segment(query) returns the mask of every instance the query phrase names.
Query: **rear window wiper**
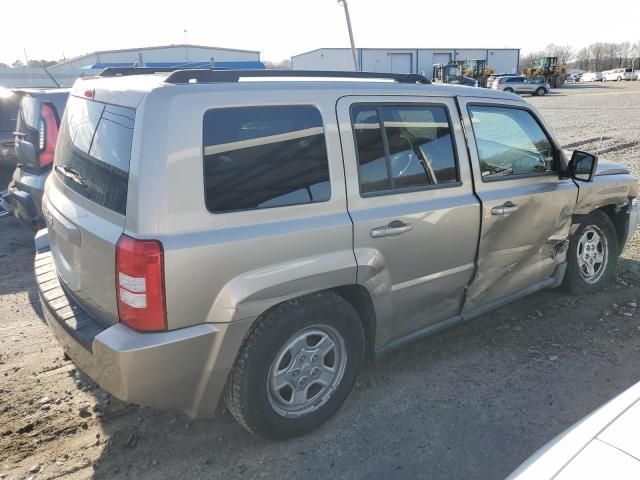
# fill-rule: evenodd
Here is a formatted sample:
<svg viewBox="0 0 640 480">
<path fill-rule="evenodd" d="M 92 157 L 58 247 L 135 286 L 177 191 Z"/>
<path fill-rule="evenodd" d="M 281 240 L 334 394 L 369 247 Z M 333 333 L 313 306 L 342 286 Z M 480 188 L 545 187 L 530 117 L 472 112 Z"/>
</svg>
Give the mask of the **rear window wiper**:
<svg viewBox="0 0 640 480">
<path fill-rule="evenodd" d="M 61 174 L 77 183 L 86 189 L 87 185 L 85 180 L 80 173 L 71 167 L 62 165 L 56 165 L 55 170 Z"/>
</svg>

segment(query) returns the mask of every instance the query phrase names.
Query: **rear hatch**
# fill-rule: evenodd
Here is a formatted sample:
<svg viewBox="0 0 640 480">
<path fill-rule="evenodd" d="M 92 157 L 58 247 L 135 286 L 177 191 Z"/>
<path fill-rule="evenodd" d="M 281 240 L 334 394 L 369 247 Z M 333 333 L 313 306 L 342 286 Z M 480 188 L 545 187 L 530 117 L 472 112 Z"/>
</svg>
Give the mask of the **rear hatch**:
<svg viewBox="0 0 640 480">
<path fill-rule="evenodd" d="M 107 326 L 119 322 L 115 286 L 115 254 L 116 244 L 124 230 L 127 199 L 129 170 L 135 113 L 134 109 L 95 101 L 89 98 L 70 96 L 61 123 L 52 176 L 48 182 L 43 211 L 49 230 L 51 248 L 58 273 L 64 287 L 75 300 L 96 319 Z"/>
</svg>

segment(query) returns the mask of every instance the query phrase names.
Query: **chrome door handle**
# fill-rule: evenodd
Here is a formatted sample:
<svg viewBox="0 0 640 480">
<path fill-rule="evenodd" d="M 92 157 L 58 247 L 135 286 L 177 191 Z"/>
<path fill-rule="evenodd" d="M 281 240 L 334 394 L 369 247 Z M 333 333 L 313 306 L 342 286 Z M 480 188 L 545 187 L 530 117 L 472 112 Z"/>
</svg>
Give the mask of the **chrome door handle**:
<svg viewBox="0 0 640 480">
<path fill-rule="evenodd" d="M 370 233 L 372 238 L 391 237 L 397 236 L 412 230 L 412 224 L 406 224 L 402 221 L 394 220 L 387 225 L 378 227 L 372 229 Z"/>
<path fill-rule="evenodd" d="M 500 206 L 493 207 L 491 210 L 491 215 L 508 215 L 515 212 L 519 210 L 519 206 L 509 201 Z"/>
</svg>

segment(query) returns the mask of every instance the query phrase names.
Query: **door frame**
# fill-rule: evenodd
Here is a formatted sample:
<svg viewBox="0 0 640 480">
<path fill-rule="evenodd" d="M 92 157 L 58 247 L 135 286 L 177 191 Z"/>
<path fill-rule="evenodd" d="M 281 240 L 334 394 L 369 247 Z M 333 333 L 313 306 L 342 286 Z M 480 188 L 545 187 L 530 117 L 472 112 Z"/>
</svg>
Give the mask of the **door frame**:
<svg viewBox="0 0 640 480">
<path fill-rule="evenodd" d="M 481 207 L 475 194 L 466 141 L 455 97 L 428 93 L 424 95 L 345 95 L 336 100 L 336 113 L 341 141 L 345 172 L 345 183 L 348 208 L 353 221 L 354 213 L 375 209 L 380 211 L 387 210 L 391 212 L 400 207 L 426 201 L 425 195 L 433 196 L 433 202 L 445 202 L 457 197 L 461 202 L 466 195 L 478 204 L 478 217 Z M 358 154 L 351 119 L 351 106 L 356 105 L 383 105 L 429 106 L 443 107 L 447 113 L 450 126 L 459 181 L 454 183 L 386 191 L 378 194 L 361 194 L 360 190 L 358 170 Z M 469 263 L 468 278 L 460 288 L 461 299 L 454 316 L 435 323 L 428 324 L 400 338 L 392 334 L 394 313 L 392 302 L 393 281 L 385 267 L 382 271 L 376 271 L 376 259 L 372 248 L 362 248 L 360 257 L 354 236 L 354 252 L 358 266 L 357 282 L 370 291 L 376 314 L 376 350 L 392 349 L 410 339 L 419 337 L 461 320 L 460 313 L 464 300 L 464 290 L 467 286 L 475 268 L 477 242 L 474 238 L 474 251 Z M 439 279 L 448 274 L 457 273 L 456 268 L 427 275 L 417 280 L 426 281 L 429 277 Z M 476 232 L 474 226 L 474 235 L 479 235 L 479 228 Z M 375 273 L 372 278 L 367 272 Z M 358 227 L 354 224 L 354 234 Z"/>
<path fill-rule="evenodd" d="M 475 271 L 467 289 L 468 291 L 477 279 L 480 266 L 480 256 L 482 252 L 482 238 L 484 231 L 486 197 L 482 200 L 482 194 L 489 195 L 500 190 L 495 187 L 497 183 L 508 182 L 508 188 L 516 191 L 521 187 L 530 187 L 537 184 L 556 182 L 561 185 L 572 186 L 575 190 L 576 202 L 570 205 L 571 211 L 566 213 L 567 220 L 570 222 L 577 201 L 578 187 L 572 179 L 562 177 L 562 172 L 565 171 L 568 163 L 564 153 L 537 110 L 523 100 L 503 100 L 499 102 L 491 98 L 467 97 L 457 97 L 457 101 L 465 134 L 474 181 L 474 190 L 482 206 L 480 238 L 476 254 Z M 554 160 L 558 170 L 542 174 L 538 173 L 515 175 L 499 178 L 483 178 L 480 169 L 480 163 L 475 135 L 468 108 L 473 105 L 511 108 L 525 111 L 531 115 L 543 131 L 554 149 Z M 496 307 L 527 295 L 543 288 L 558 286 L 562 281 L 566 267 L 566 261 L 559 264 L 551 276 L 481 305 L 468 309 L 466 298 L 461 314 L 464 320 L 471 319 Z"/>
</svg>

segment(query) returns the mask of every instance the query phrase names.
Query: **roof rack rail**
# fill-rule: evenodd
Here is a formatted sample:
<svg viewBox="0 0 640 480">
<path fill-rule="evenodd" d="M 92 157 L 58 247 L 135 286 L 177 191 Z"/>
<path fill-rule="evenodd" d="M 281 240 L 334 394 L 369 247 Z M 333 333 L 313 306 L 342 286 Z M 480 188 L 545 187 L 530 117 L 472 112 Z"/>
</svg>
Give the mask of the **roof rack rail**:
<svg viewBox="0 0 640 480">
<path fill-rule="evenodd" d="M 159 73 L 165 73 L 179 71 L 183 71 L 186 67 L 175 66 L 177 67 L 135 67 L 132 66 L 128 67 L 108 67 L 101 71 L 97 76 L 102 77 L 130 76 L 133 75 L 141 75 Z M 191 70 L 203 70 L 210 71 L 227 70 L 223 67 L 218 67 L 214 68 L 208 67 L 193 68 L 192 66 Z"/>
<path fill-rule="evenodd" d="M 295 70 L 225 70 L 203 69 L 184 69 L 175 71 L 165 78 L 165 83 L 177 84 L 196 83 L 230 83 L 237 82 L 242 78 L 276 78 L 280 77 L 295 78 L 312 78 L 316 77 L 325 78 L 383 79 L 394 80 L 395 82 L 407 84 L 428 84 L 432 83 L 424 76 L 419 74 L 406 74 L 346 71 L 317 71 Z"/>
</svg>

